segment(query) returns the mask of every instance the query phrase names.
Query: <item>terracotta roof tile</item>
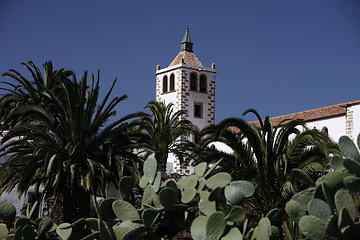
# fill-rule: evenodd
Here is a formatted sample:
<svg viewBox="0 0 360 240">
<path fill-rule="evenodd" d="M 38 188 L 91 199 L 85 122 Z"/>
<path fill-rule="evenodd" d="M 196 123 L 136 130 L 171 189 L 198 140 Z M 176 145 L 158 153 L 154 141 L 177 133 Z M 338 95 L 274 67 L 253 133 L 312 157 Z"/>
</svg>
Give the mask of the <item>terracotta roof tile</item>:
<svg viewBox="0 0 360 240">
<path fill-rule="evenodd" d="M 280 116 L 271 118 L 270 119 L 273 125 L 277 125 L 278 124 L 282 121 L 288 119 L 298 119 L 302 120 L 306 122 L 310 122 L 325 119 L 341 116 L 345 115 L 346 113 L 346 108 L 344 107 L 360 104 L 360 100 L 356 100 L 358 101 L 355 101 L 329 106 L 318 108 L 290 114 Z"/>
<path fill-rule="evenodd" d="M 285 115 L 270 118 L 272 125 L 277 125 L 281 123 L 282 121 L 290 119 L 292 120 L 299 119 L 297 120 L 302 120 L 306 122 L 310 122 L 320 120 L 346 115 L 346 107 L 360 104 L 360 100 L 355 100 L 357 101 L 348 102 L 335 105 L 318 108 L 304 111 Z M 229 130 L 235 133 L 239 132 L 239 129 L 235 127 L 230 127 Z M 249 123 L 252 123 L 258 125 L 258 121 L 253 121 Z"/>
</svg>

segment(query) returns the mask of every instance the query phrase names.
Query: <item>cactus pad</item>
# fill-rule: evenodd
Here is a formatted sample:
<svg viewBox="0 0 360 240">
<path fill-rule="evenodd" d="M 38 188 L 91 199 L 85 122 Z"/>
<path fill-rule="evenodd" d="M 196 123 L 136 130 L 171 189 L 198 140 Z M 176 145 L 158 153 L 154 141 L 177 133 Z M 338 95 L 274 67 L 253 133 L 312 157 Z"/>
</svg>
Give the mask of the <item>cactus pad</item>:
<svg viewBox="0 0 360 240">
<path fill-rule="evenodd" d="M 199 177 L 202 177 L 203 176 L 205 172 L 207 167 L 207 163 L 205 162 L 203 162 L 195 166 L 194 171 L 195 171 L 195 175 Z"/>
<path fill-rule="evenodd" d="M 360 160 L 360 156 L 358 150 L 356 146 L 350 138 L 346 136 L 342 136 L 339 140 L 339 145 L 340 149 L 345 156 L 353 159 L 359 162 Z"/>
<path fill-rule="evenodd" d="M 223 240 L 242 240 L 243 238 L 242 234 L 241 233 L 237 227 L 232 227 L 229 231 L 225 236 L 220 239 Z"/>
<path fill-rule="evenodd" d="M 206 191 L 202 191 L 201 193 L 200 191 L 200 200 L 198 204 L 199 209 L 202 213 L 206 215 L 210 215 L 212 213 L 216 211 L 216 203 L 214 202 L 209 201 L 209 197 L 210 193 Z"/>
<path fill-rule="evenodd" d="M 72 232 L 72 228 L 67 228 L 71 226 L 69 223 L 63 223 L 61 224 L 57 227 L 56 232 L 61 238 L 63 240 L 67 240 L 69 239 Z"/>
<path fill-rule="evenodd" d="M 355 176 L 348 176 L 343 179 L 343 183 L 345 187 L 346 188 L 350 191 L 352 192 L 356 192 L 360 191 L 360 178 Z"/>
<path fill-rule="evenodd" d="M 305 190 L 295 194 L 292 198 L 292 200 L 296 201 L 302 206 L 307 210 L 307 206 L 309 201 L 312 199 L 313 199 L 315 192 L 315 188 L 309 188 Z"/>
<path fill-rule="evenodd" d="M 305 209 L 299 202 L 292 199 L 289 201 L 288 201 L 285 207 L 285 210 L 288 215 L 294 220 L 297 222 L 299 222 L 302 217 L 305 216 Z"/>
<path fill-rule="evenodd" d="M 10 224 L 14 222 L 15 221 L 16 213 L 16 208 L 10 203 L 6 202 L 0 206 L 0 219 L 6 223 L 6 224 Z"/>
<path fill-rule="evenodd" d="M 244 209 L 238 206 L 233 206 L 232 208 L 226 217 L 226 220 L 229 221 L 237 223 L 241 221 L 245 218 L 246 213 Z"/>
<path fill-rule="evenodd" d="M 117 200 L 113 202 L 112 207 L 115 214 L 121 221 L 132 220 L 136 220 L 140 219 L 139 215 L 135 207 L 133 206 L 129 203 L 125 201 L 121 200 Z"/>
<path fill-rule="evenodd" d="M 338 156 L 334 156 L 331 160 L 331 166 L 336 170 L 341 170 L 345 168 L 343 164 L 344 160 L 342 157 Z"/>
<path fill-rule="evenodd" d="M 313 199 L 309 202 L 308 207 L 309 214 L 314 216 L 317 217 L 325 222 L 327 222 L 331 215 L 331 211 L 329 206 L 326 202 L 322 201 L 324 200 L 316 199 L 317 198 Z"/>
<path fill-rule="evenodd" d="M 133 188 L 135 183 L 133 178 L 129 176 L 125 176 L 123 177 L 122 177 L 119 183 L 119 185 L 120 193 L 123 199 L 129 199 L 131 195 L 132 191 Z"/>
<path fill-rule="evenodd" d="M 242 192 L 242 193 L 246 198 L 250 197 L 254 194 L 255 190 L 255 188 L 253 184 L 251 182 L 242 180 L 237 180 L 239 181 L 234 181 L 230 183 L 230 186 L 234 186 L 240 188 Z"/>
<path fill-rule="evenodd" d="M 325 222 L 318 218 L 313 216 L 305 216 L 301 218 L 299 224 L 300 231 L 309 239 L 313 240 L 320 239 L 325 239 L 325 233 L 324 235 L 325 229 Z"/>
<path fill-rule="evenodd" d="M 144 225 L 148 228 L 151 228 L 155 223 L 159 215 L 159 211 L 158 210 L 149 208 L 150 209 L 145 209 L 142 214 L 142 217 Z"/>
<path fill-rule="evenodd" d="M 188 176 L 182 179 L 178 182 L 178 184 L 182 189 L 189 188 L 195 188 L 198 182 L 198 177 L 194 175 L 190 175 L 192 176 Z"/>
<path fill-rule="evenodd" d="M 226 186 L 225 189 L 224 193 L 227 201 L 232 204 L 237 205 L 241 203 L 245 198 L 245 197 L 241 188 L 234 186 Z"/>
<path fill-rule="evenodd" d="M 190 188 L 185 190 L 184 190 L 181 195 L 181 202 L 183 203 L 187 203 L 191 202 L 194 198 L 196 196 L 197 192 L 195 188 Z"/>
<path fill-rule="evenodd" d="M 160 203 L 167 209 L 169 209 L 177 203 L 178 201 L 175 191 L 173 189 L 166 187 L 160 191 L 159 196 Z"/>
<path fill-rule="evenodd" d="M 225 218 L 225 214 L 221 212 L 213 212 L 208 218 L 206 224 L 206 239 L 209 240 L 218 240 L 223 234 L 225 229 L 226 223 Z"/>
<path fill-rule="evenodd" d="M 153 185 L 153 189 L 156 194 L 158 191 L 159 191 L 161 183 L 161 172 L 157 172 Z"/>
<path fill-rule="evenodd" d="M 223 172 L 219 172 L 221 173 L 218 173 L 206 180 L 206 186 L 210 188 L 210 189 L 214 189 L 218 187 L 224 187 L 230 183 L 231 181 L 231 176 L 229 173 Z"/>
<path fill-rule="evenodd" d="M 344 189 L 341 189 L 337 191 L 335 195 L 335 205 L 337 210 L 340 211 L 341 211 L 342 208 L 346 208 L 348 211 L 353 221 L 355 219 L 356 211 L 356 207 L 355 205 L 352 197 L 348 190 Z"/>
<path fill-rule="evenodd" d="M 193 239 L 196 240 L 206 240 L 206 229 L 207 217 L 203 216 L 197 216 L 199 217 L 195 218 L 191 225 L 191 234 Z"/>
<path fill-rule="evenodd" d="M 148 181 L 149 184 L 152 184 L 155 178 L 157 169 L 157 162 L 155 158 L 151 157 L 144 162 L 143 169 L 144 175 Z"/>
<path fill-rule="evenodd" d="M 360 177 L 360 164 L 359 162 L 349 158 L 345 158 L 343 162 L 344 166 L 349 172 L 354 174 L 358 177 Z"/>
</svg>

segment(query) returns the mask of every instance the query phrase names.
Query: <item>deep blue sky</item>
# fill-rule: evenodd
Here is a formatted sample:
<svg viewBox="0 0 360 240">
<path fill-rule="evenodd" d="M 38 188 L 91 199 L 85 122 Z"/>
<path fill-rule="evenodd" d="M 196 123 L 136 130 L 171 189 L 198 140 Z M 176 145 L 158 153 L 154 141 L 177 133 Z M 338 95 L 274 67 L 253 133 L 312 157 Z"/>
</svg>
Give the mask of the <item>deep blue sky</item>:
<svg viewBox="0 0 360 240">
<path fill-rule="evenodd" d="M 240 117 L 245 110 L 253 107 L 262 115 L 275 116 L 360 99 L 360 0 L 288 0 L 180 1 L 141 1 L 43 0 L 0 0 L 0 73 L 12 68 L 27 72 L 19 63 L 33 60 L 38 66 L 50 59 L 57 68 L 73 69 L 79 77 L 86 70 L 93 73 L 100 69 L 102 90 L 105 91 L 115 77 L 120 77 L 114 94 L 121 95 L 126 94 L 130 97 L 121 104 L 117 111 L 120 116 L 142 110 L 148 101 L 155 99 L 155 65 L 160 64 L 162 68 L 168 66 L 178 52 L 186 24 L 191 24 L 190 31 L 194 45 L 194 52 L 203 64 L 209 67 L 214 62 L 217 68 L 216 105 L 216 122 L 228 117 Z"/>
</svg>

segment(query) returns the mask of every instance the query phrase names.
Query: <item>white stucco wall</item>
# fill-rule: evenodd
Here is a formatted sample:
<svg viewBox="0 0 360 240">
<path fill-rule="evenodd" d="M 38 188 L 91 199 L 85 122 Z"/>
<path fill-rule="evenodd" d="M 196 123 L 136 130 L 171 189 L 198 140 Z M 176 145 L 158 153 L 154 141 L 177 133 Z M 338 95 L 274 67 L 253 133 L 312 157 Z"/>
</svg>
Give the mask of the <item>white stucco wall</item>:
<svg viewBox="0 0 360 240">
<path fill-rule="evenodd" d="M 354 140 L 356 140 L 360 132 L 360 105 L 355 105 L 351 107 L 351 109 L 353 112 L 353 132 L 352 137 L 353 135 Z"/>
<path fill-rule="evenodd" d="M 229 154 L 234 152 L 229 146 L 221 142 L 213 142 L 209 145 L 214 145 L 216 148 L 217 149 L 223 152 L 228 153 L 229 153 Z"/>
<path fill-rule="evenodd" d="M 191 73 L 194 72 L 198 75 L 198 79 L 202 74 L 207 76 L 207 92 L 203 93 L 203 92 L 189 90 L 189 86 L 187 86 L 187 91 L 189 94 L 187 104 L 188 102 L 187 110 L 188 108 L 188 115 L 187 119 L 189 120 L 200 129 L 202 129 L 208 126 L 210 124 L 207 122 L 211 121 L 210 110 L 210 98 L 209 100 L 210 83 L 214 78 L 215 73 L 214 72 L 210 72 L 200 71 L 202 69 L 198 69 L 196 72 L 194 69 L 186 69 L 185 72 L 189 79 Z M 202 104 L 203 114 L 202 118 L 195 118 L 194 115 L 194 107 L 195 103 L 200 103 Z"/>
<path fill-rule="evenodd" d="M 333 118 L 315 121 L 306 123 L 307 127 L 311 129 L 315 128 L 320 131 L 324 128 L 322 127 L 327 127 L 328 129 L 329 136 L 333 141 L 338 142 L 339 138 L 344 135 L 345 135 L 346 122 L 346 118 L 345 116 L 341 116 L 339 117 Z"/>
</svg>

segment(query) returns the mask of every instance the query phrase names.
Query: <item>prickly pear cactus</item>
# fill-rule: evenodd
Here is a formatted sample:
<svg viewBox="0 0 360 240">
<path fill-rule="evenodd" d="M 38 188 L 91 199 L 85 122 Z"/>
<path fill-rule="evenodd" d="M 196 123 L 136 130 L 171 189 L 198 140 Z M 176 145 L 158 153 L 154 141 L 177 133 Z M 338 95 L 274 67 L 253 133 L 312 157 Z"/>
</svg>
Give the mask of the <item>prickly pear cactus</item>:
<svg viewBox="0 0 360 240">
<path fill-rule="evenodd" d="M 221 240 L 244 239 L 246 228 L 246 222 L 241 232 L 237 226 L 245 220 L 245 210 L 238 205 L 253 195 L 255 189 L 252 183 L 245 181 L 232 181 L 230 174 L 222 172 L 211 174 L 220 161 L 210 166 L 206 163 L 201 163 L 195 167 L 194 175 L 186 176 L 178 181 L 172 179 L 162 180 L 161 173 L 157 171 L 157 164 L 155 158 L 149 158 L 144 162 L 143 169 L 144 174 L 139 181 L 139 185 L 143 190 L 140 209 L 136 209 L 129 201 L 135 182 L 129 177 L 123 177 L 120 181 L 120 191 L 121 199 L 107 199 L 98 207 L 95 200 L 94 201 L 98 217 L 94 219 L 81 219 L 71 224 L 63 224 L 57 228 L 58 234 L 67 239 L 73 226 L 84 224 L 93 232 L 87 239 L 125 240 L 129 239 L 134 240 L 146 238 L 153 239 L 170 239 L 183 230 L 190 228 L 193 239 L 198 240 L 206 239 L 213 240 Z M 266 224 L 268 236 L 271 236 L 273 226 Z M 219 206 L 227 205 L 230 210 L 225 214 Z M 263 225 L 260 232 L 264 235 Z M 262 239 L 260 236 L 255 239 Z"/>
<path fill-rule="evenodd" d="M 339 146 L 344 156 L 334 156 L 331 163 L 334 170 L 321 177 L 316 181 L 315 186 L 304 191 L 297 193 L 293 197 L 287 204 L 285 209 L 289 217 L 294 220 L 303 235 L 308 239 L 358 239 L 360 232 L 360 226 L 359 215 L 357 211 L 358 196 L 357 194 L 360 189 L 360 155 L 357 147 L 348 137 L 344 136 L 339 139 Z M 360 134 L 357 140 L 358 146 L 360 143 Z"/>
<path fill-rule="evenodd" d="M 0 206 L 0 220 L 6 224 L 9 225 L 15 222 L 16 212 L 16 208 L 10 203 L 6 202 Z"/>
<path fill-rule="evenodd" d="M 10 203 L 5 203 L 0 206 L 0 224 L 0 240 L 22 239 L 27 240 L 35 240 L 44 239 L 45 235 L 50 233 L 55 235 L 56 226 L 50 217 L 46 217 L 37 219 L 34 221 L 30 219 L 32 214 L 36 208 L 36 204 L 30 209 L 28 205 L 27 211 L 26 218 L 16 218 L 16 208 Z M 11 228 L 11 231 L 15 231 L 15 233 L 9 234 Z"/>
</svg>

